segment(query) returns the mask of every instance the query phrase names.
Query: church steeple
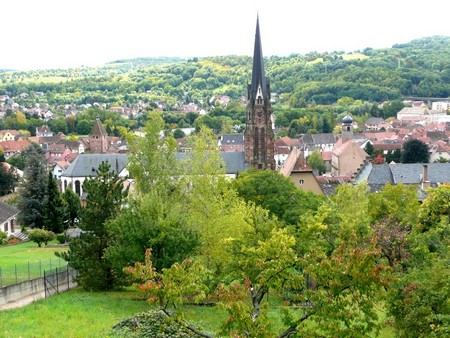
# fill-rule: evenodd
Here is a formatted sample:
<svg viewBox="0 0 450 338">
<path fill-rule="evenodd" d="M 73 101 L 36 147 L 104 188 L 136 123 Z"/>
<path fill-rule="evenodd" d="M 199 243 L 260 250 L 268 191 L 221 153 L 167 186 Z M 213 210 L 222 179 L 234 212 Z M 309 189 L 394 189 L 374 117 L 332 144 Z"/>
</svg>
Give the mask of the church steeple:
<svg viewBox="0 0 450 338">
<path fill-rule="evenodd" d="M 252 79 L 251 86 L 250 99 L 255 100 L 258 94 L 259 89 L 263 99 L 267 97 L 267 81 L 265 76 L 264 65 L 260 32 L 259 23 L 259 17 L 257 17 L 256 31 L 255 36 L 254 52 L 253 57 Z"/>
<path fill-rule="evenodd" d="M 247 85 L 247 114 L 246 127 L 244 135 L 245 159 L 246 163 L 251 166 L 258 169 L 275 169 L 274 148 L 274 136 L 271 117 L 272 111 L 270 100 L 270 85 L 269 81 L 265 76 L 264 65 L 259 24 L 259 17 L 257 17 L 252 74 L 252 79 L 251 83 Z"/>
</svg>

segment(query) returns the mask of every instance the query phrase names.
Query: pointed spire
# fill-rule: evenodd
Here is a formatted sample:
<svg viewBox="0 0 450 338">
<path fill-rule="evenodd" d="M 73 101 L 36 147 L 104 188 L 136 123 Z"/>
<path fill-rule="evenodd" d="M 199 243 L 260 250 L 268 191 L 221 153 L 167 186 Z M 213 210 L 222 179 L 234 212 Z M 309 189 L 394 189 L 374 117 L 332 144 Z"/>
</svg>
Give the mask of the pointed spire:
<svg viewBox="0 0 450 338">
<path fill-rule="evenodd" d="M 261 86 L 263 98 L 267 98 L 267 90 L 265 73 L 264 68 L 264 62 L 263 58 L 261 41 L 259 23 L 259 14 L 257 17 L 256 29 L 254 50 L 253 61 L 252 77 L 251 88 L 251 99 L 255 100 L 259 85 Z"/>
</svg>

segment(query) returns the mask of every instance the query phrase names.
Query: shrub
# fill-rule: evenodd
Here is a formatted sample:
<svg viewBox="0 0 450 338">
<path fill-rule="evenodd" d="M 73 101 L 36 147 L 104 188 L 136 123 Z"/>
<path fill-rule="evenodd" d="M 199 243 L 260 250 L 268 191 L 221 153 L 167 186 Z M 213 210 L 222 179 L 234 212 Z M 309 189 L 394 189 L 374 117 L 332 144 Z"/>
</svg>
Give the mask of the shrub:
<svg viewBox="0 0 450 338">
<path fill-rule="evenodd" d="M 36 229 L 32 231 L 31 231 L 28 236 L 30 240 L 38 244 L 40 248 L 44 242 L 47 246 L 47 243 L 55 238 L 55 234 L 53 232 L 41 229 Z"/>
<path fill-rule="evenodd" d="M 139 314 L 129 319 L 123 321 L 117 324 L 113 328 L 113 333 L 125 337 L 155 338 L 172 337 L 186 338 L 199 337 L 198 335 L 173 319 L 168 317 L 163 311 L 150 310 L 150 311 Z"/>
<path fill-rule="evenodd" d="M 4 232 L 0 231 L 0 245 L 6 244 L 7 242 L 7 234 Z"/>
<path fill-rule="evenodd" d="M 66 243 L 67 239 L 67 236 L 63 233 L 59 234 L 58 235 L 57 233 L 56 238 L 59 244 L 63 244 Z"/>
</svg>

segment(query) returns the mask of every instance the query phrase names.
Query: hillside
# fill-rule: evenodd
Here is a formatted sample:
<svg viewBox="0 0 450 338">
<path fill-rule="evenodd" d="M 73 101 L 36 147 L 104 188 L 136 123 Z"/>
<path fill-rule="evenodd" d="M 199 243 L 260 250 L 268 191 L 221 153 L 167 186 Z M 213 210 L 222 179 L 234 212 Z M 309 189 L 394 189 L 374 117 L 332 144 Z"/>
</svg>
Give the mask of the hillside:
<svg viewBox="0 0 450 338">
<path fill-rule="evenodd" d="M 450 37 L 435 36 L 396 45 L 391 48 L 378 50 L 369 48 L 347 55 L 342 52 L 296 54 L 285 57 L 274 56 L 266 59 L 266 71 L 271 80 L 272 91 L 276 93 L 287 93 L 297 98 L 303 98 L 308 102 L 314 101 L 321 104 L 329 104 L 344 96 L 362 100 L 379 101 L 400 98 L 404 96 L 421 96 L 446 97 L 450 96 Z M 0 94 L 8 93 L 13 96 L 23 92 L 40 92 L 58 94 L 58 98 L 51 99 L 47 94 L 47 103 L 89 103 L 89 101 L 120 102 L 132 103 L 133 96 L 137 95 L 150 100 L 161 99 L 187 102 L 198 99 L 205 99 L 214 94 L 228 95 L 235 99 L 246 93 L 246 82 L 250 79 L 251 58 L 240 56 L 224 56 L 189 60 L 166 58 L 142 58 L 127 60 L 118 60 L 107 64 L 102 67 L 0 73 Z"/>
</svg>

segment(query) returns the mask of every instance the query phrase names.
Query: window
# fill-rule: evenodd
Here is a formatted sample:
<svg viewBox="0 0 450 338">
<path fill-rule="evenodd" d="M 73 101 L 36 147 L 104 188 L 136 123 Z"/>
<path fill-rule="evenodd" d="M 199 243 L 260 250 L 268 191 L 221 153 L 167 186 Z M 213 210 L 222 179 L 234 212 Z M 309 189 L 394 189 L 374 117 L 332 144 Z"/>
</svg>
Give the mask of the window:
<svg viewBox="0 0 450 338">
<path fill-rule="evenodd" d="M 303 185 L 304 184 L 304 180 L 302 179 L 300 179 L 299 182 L 300 185 Z"/>
</svg>

